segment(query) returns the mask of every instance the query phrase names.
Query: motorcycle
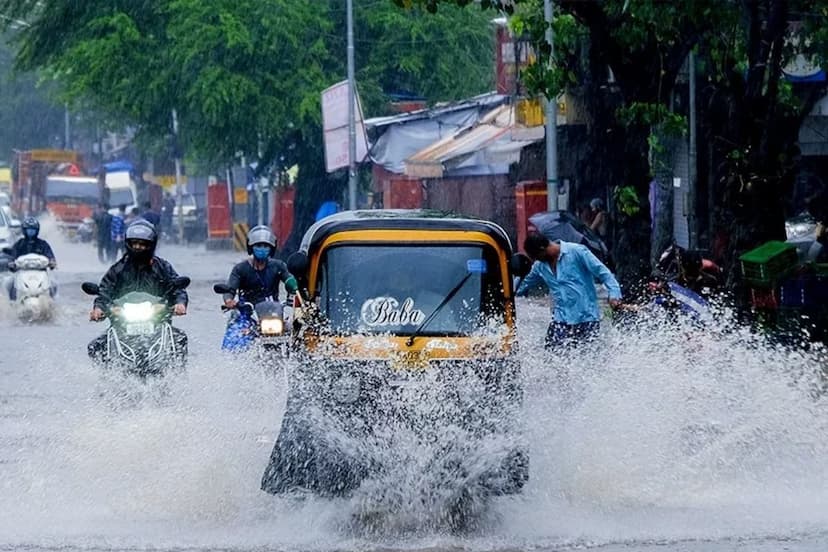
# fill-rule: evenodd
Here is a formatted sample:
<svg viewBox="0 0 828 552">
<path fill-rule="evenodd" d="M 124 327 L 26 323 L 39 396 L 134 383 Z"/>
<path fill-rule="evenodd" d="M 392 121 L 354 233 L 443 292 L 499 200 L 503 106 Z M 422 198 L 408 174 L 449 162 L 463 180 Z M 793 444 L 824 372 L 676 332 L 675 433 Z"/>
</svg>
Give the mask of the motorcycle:
<svg viewBox="0 0 828 552">
<path fill-rule="evenodd" d="M 186 365 L 187 355 L 187 348 L 178 341 L 171 322 L 173 309 L 165 297 L 172 291 L 184 289 L 190 285 L 190 277 L 177 277 L 169 284 L 168 293 L 158 296 L 143 292 L 132 291 L 114 300 L 112 305 L 106 314 L 110 324 L 105 336 L 105 346 L 98 360 L 108 368 L 119 368 L 124 374 L 136 376 L 143 381 L 152 378 L 162 377 L 172 370 L 184 371 Z M 84 282 L 81 287 L 86 294 L 96 296 L 100 293 L 99 286 L 90 282 Z"/>
<path fill-rule="evenodd" d="M 56 293 L 56 285 L 48 272 L 52 266 L 50 261 L 46 256 L 30 253 L 19 257 L 8 264 L 8 268 L 13 274 L 8 282 L 10 300 L 20 320 L 30 322 L 51 320 L 54 314 L 54 297 Z"/>
<path fill-rule="evenodd" d="M 291 341 L 290 325 L 285 315 L 286 303 L 268 300 L 254 304 L 246 302 L 242 298 L 232 310 L 223 305 L 220 309 L 224 312 L 235 310 L 235 314 L 229 320 L 222 343 L 222 350 L 226 351 L 237 352 L 248 350 L 257 343 L 267 352 L 276 353 L 279 357 L 286 358 L 290 355 Z M 213 288 L 216 294 L 235 294 L 234 290 L 223 284 L 215 284 Z"/>
<path fill-rule="evenodd" d="M 95 230 L 95 223 L 92 218 L 86 217 L 82 221 L 77 230 L 75 237 L 75 241 L 82 243 L 89 243 L 93 241 Z"/>
</svg>

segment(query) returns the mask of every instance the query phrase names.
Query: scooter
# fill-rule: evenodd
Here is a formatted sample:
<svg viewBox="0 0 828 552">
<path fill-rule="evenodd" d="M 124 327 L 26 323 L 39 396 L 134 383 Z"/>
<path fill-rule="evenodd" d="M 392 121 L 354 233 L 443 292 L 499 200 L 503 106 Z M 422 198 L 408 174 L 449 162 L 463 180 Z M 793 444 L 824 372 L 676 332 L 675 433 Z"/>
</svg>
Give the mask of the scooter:
<svg viewBox="0 0 828 552">
<path fill-rule="evenodd" d="M 187 349 L 176 340 L 171 321 L 173 313 L 172 306 L 165 298 L 170 292 L 188 287 L 191 279 L 187 277 L 177 277 L 169 285 L 168 293 L 158 296 L 142 292 L 129 292 L 115 300 L 107 313 L 110 323 L 105 339 L 105 346 L 97 360 L 107 368 L 118 369 L 127 375 L 133 375 L 144 381 L 150 378 L 162 377 L 173 371 L 182 371 L 186 368 Z M 100 294 L 99 285 L 85 281 L 81 287 L 86 294 L 95 296 Z"/>
<path fill-rule="evenodd" d="M 48 272 L 52 265 L 47 257 L 31 253 L 19 257 L 7 265 L 13 273 L 8 283 L 10 300 L 20 320 L 25 322 L 46 321 L 53 319 L 55 309 L 54 300 L 56 293 L 56 285 Z"/>
<path fill-rule="evenodd" d="M 222 350 L 234 352 L 246 351 L 258 344 L 267 352 L 274 352 L 278 357 L 286 358 L 290 356 L 291 342 L 291 330 L 290 325 L 285 315 L 285 303 L 268 300 L 254 304 L 246 302 L 242 297 L 233 309 L 222 306 L 222 311 L 236 310 L 234 314 L 229 320 L 222 343 Z M 213 288 L 216 294 L 236 294 L 234 290 L 223 284 L 215 284 Z"/>
<path fill-rule="evenodd" d="M 84 218 L 79 226 L 75 235 L 75 241 L 82 243 L 90 243 L 93 239 L 95 231 L 95 221 L 91 218 L 88 217 Z"/>
</svg>

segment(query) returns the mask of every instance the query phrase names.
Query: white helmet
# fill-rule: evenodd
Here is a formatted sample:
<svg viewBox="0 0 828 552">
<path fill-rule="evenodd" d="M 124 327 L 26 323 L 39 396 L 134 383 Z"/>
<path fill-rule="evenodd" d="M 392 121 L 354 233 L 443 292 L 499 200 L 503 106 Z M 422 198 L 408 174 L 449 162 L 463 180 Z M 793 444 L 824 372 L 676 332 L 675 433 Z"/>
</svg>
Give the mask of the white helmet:
<svg viewBox="0 0 828 552">
<path fill-rule="evenodd" d="M 249 254 L 253 254 L 253 246 L 257 244 L 266 244 L 271 247 L 272 250 L 275 251 L 277 243 L 276 237 L 269 227 L 262 225 L 258 225 L 249 230 L 247 237 L 247 249 Z"/>
</svg>

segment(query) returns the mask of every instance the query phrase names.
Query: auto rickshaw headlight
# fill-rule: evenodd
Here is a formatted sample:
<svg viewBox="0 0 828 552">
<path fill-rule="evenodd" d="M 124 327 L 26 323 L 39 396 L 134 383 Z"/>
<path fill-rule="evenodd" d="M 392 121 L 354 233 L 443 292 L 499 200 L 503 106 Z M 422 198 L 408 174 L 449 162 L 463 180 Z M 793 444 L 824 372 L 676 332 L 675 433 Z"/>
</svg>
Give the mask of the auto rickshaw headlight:
<svg viewBox="0 0 828 552">
<path fill-rule="evenodd" d="M 261 322 L 261 333 L 264 335 L 281 335 L 284 330 L 284 324 L 282 320 L 277 318 L 271 319 L 263 319 Z"/>
</svg>

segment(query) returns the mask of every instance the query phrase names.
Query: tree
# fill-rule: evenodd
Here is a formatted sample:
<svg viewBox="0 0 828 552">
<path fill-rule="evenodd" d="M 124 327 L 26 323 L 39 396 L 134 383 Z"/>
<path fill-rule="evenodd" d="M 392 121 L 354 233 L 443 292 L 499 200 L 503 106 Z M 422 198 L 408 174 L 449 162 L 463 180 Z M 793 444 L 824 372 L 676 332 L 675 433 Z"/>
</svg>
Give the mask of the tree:
<svg viewBox="0 0 828 552">
<path fill-rule="evenodd" d="M 582 90 L 589 115 L 591 159 L 601 159 L 603 163 L 589 163 L 583 168 L 586 178 L 623 186 L 616 198 L 624 198 L 629 216 L 621 216 L 621 229 L 615 251 L 623 280 L 629 282 L 647 269 L 648 217 L 646 195 L 648 175 L 654 171 L 651 155 L 660 132 L 682 122 L 670 113 L 670 99 L 679 71 L 691 49 L 697 48 L 705 68 L 704 105 L 706 140 L 712 167 L 707 185 L 714 187 L 719 211 L 719 234 L 732 237 L 727 245 L 726 264 L 733 268 L 737 254 L 768 239 L 784 237 L 784 200 L 796 167 L 795 143 L 800 122 L 822 90 L 816 88 L 792 87 L 783 83 L 782 68 L 792 55 L 792 37 L 809 54 L 825 61 L 828 41 L 824 25 L 828 4 L 825 0 L 687 0 L 679 3 L 659 0 L 557 0 L 556 32 L 570 16 L 587 31 L 585 72 L 572 65 L 573 33 L 557 33 L 564 41 L 555 45 L 557 54 L 549 69 L 543 62 L 526 73 L 535 90 L 551 96 L 564 87 Z M 506 10 L 521 30 L 528 30 L 543 60 L 548 60 L 550 52 L 543 39 L 542 0 L 482 0 L 482 7 Z M 401 5 L 422 5 L 435 12 L 449 4 L 468 5 L 469 0 L 395 0 Z M 615 82 L 609 83 L 606 68 L 611 69 Z"/>
<path fill-rule="evenodd" d="M 61 82 L 66 100 L 92 102 L 114 119 L 126 121 L 139 129 L 139 135 L 160 141 L 170 132 L 170 112 L 174 107 L 179 113 L 183 149 L 203 165 L 226 166 L 241 151 L 250 159 L 258 157 L 259 173 L 300 163 L 295 229 L 300 233 L 311 223 L 319 200 L 339 198 L 345 181 L 340 175 L 325 175 L 323 163 L 320 92 L 345 77 L 344 7 L 340 1 L 267 0 L 0 0 L 0 11 L 10 17 L 28 19 L 32 26 L 21 31 L 17 63 L 22 69 L 44 69 Z M 454 9 L 438 18 L 424 17 L 417 10 L 401 11 L 390 2 L 356 5 L 357 77 L 367 114 L 382 110 L 386 92 L 407 88 L 431 100 L 448 99 L 485 91 L 491 79 L 491 57 L 489 20 L 485 15 Z"/>
<path fill-rule="evenodd" d="M 39 147 L 52 147 L 61 143 L 63 134 L 64 109 L 50 100 L 55 91 L 53 86 L 49 86 L 48 82 L 38 87 L 38 74 L 18 74 L 13 71 L 13 60 L 14 52 L 4 44 L 0 49 L 0 159 L 9 162 L 14 149 L 24 150 Z"/>
</svg>

